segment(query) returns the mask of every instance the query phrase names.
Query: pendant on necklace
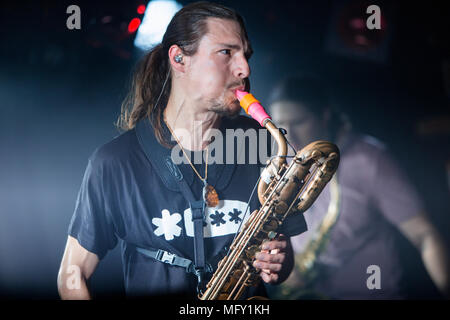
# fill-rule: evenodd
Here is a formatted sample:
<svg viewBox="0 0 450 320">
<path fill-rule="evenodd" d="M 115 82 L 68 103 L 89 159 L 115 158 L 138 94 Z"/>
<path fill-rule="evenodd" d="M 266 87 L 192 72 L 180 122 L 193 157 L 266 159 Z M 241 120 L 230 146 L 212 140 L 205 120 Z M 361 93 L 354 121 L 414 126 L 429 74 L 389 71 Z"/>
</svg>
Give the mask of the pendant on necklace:
<svg viewBox="0 0 450 320">
<path fill-rule="evenodd" d="M 217 207 L 219 204 L 219 198 L 217 193 L 213 186 L 209 185 L 206 181 L 204 181 L 203 194 L 203 198 L 205 202 L 208 207 Z"/>
</svg>

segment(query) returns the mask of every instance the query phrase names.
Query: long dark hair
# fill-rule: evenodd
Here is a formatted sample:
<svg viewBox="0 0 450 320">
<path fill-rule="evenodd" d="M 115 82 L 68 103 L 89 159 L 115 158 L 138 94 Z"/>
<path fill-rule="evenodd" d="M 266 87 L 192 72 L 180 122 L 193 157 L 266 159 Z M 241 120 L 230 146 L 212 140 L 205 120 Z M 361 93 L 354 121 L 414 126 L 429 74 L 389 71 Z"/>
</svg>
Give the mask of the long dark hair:
<svg viewBox="0 0 450 320">
<path fill-rule="evenodd" d="M 235 11 L 219 4 L 201 1 L 189 4 L 176 13 L 169 24 L 163 38 L 162 42 L 149 51 L 140 61 L 134 73 L 130 90 L 122 105 L 121 112 L 116 124 L 119 129 L 128 130 L 133 129 L 139 120 L 148 117 L 154 129 L 155 135 L 160 143 L 167 146 L 168 142 L 164 137 L 163 133 L 162 116 L 170 95 L 171 87 L 170 63 L 168 59 L 168 50 L 173 45 L 178 45 L 185 56 L 191 56 L 196 53 L 200 40 L 207 32 L 207 18 L 218 18 L 236 21 L 241 27 L 241 35 L 251 51 L 251 47 L 242 17 Z M 167 84 L 163 87 L 165 80 Z"/>
</svg>

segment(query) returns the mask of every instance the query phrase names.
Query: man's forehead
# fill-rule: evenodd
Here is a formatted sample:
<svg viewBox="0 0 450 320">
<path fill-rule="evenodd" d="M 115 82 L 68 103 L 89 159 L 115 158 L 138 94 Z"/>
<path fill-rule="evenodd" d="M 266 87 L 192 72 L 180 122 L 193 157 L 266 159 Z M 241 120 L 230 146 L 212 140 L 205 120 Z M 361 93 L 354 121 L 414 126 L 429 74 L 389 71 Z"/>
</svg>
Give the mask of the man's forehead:
<svg viewBox="0 0 450 320">
<path fill-rule="evenodd" d="M 244 39 L 243 35 L 243 31 L 240 26 L 236 21 L 226 19 L 216 18 L 208 18 L 206 22 L 207 22 L 207 31 L 204 37 L 214 44 L 223 44 L 243 46 L 245 51 L 248 46 L 246 39 Z"/>
</svg>

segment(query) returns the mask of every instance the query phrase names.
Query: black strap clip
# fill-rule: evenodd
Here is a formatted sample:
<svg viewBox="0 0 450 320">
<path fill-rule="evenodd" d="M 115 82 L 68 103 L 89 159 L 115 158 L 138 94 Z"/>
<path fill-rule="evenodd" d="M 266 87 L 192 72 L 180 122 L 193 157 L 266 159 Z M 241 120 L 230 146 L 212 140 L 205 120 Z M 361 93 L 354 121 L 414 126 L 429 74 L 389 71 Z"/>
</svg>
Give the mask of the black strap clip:
<svg viewBox="0 0 450 320">
<path fill-rule="evenodd" d="M 174 262 L 176 255 L 172 253 L 159 249 L 156 254 L 156 259 L 161 262 L 171 264 L 171 265 L 175 263 Z"/>
<path fill-rule="evenodd" d="M 206 288 L 207 280 L 207 274 L 209 274 L 213 271 L 211 266 L 208 262 L 205 267 L 206 268 L 199 268 L 193 267 L 193 271 L 192 272 L 196 275 L 197 279 L 197 294 L 201 295 L 203 292 L 204 288 Z"/>
</svg>

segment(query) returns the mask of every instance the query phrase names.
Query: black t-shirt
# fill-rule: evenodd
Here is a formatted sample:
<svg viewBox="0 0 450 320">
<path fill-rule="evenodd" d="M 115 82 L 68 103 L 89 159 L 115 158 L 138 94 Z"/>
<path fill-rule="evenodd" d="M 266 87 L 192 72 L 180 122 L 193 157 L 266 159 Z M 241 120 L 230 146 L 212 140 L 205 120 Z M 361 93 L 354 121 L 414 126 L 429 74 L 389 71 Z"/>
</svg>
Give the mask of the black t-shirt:
<svg viewBox="0 0 450 320">
<path fill-rule="evenodd" d="M 147 157 L 140 143 L 135 128 L 120 135 L 104 145 L 96 149 L 89 159 L 77 200 L 75 210 L 69 228 L 69 235 L 77 239 L 82 246 L 102 259 L 108 251 L 115 247 L 120 238 L 121 244 L 125 288 L 128 295 L 145 295 L 186 294 L 195 296 L 196 277 L 182 268 L 157 261 L 136 251 L 136 247 L 160 249 L 173 253 L 180 257 L 194 260 L 192 213 L 188 203 L 181 192 L 172 190 L 167 186 Z M 207 261 L 215 267 L 219 258 L 224 255 L 224 247 L 229 246 L 243 219 L 249 197 L 260 175 L 261 164 L 227 164 L 232 170 L 221 170 L 224 164 L 208 164 L 208 183 L 215 187 L 221 200 L 218 208 L 207 208 L 204 230 L 205 256 Z M 203 184 L 188 164 L 179 164 L 179 168 L 196 197 L 200 197 Z M 246 117 L 240 117 L 234 120 L 223 120 L 221 129 L 224 133 L 226 128 L 239 128 L 246 129 L 257 128 L 255 121 Z M 306 225 L 302 214 L 291 218 L 288 229 L 279 230 L 288 235 L 298 234 L 306 230 Z M 255 192 L 245 219 L 260 206 Z M 195 166 L 203 177 L 205 168 L 204 164 Z"/>
</svg>

